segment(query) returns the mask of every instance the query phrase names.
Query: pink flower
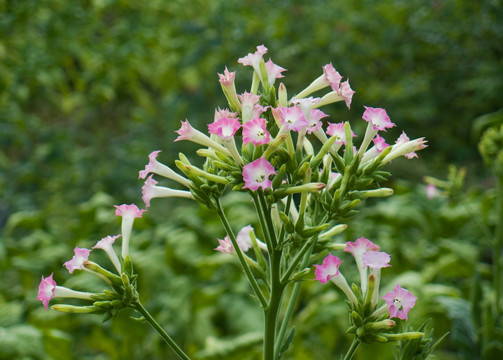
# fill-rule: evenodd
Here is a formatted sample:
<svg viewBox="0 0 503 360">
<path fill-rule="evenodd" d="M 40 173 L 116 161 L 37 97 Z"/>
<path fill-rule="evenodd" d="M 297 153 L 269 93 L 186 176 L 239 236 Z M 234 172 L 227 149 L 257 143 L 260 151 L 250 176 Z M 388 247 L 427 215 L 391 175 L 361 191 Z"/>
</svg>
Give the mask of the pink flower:
<svg viewBox="0 0 503 360">
<path fill-rule="evenodd" d="M 269 86 L 273 86 L 275 82 L 276 79 L 285 77 L 280 73 L 287 70 L 273 63 L 271 59 L 269 59 L 265 64 L 266 72 L 267 70 Z"/>
<path fill-rule="evenodd" d="M 240 63 L 244 66 L 252 66 L 257 74 L 260 74 L 260 69 L 259 65 L 261 60 L 263 60 L 263 55 L 267 53 L 267 48 L 263 45 L 259 45 L 261 46 L 257 46 L 257 51 L 254 53 L 250 53 L 244 57 L 238 59 L 238 63 Z"/>
<path fill-rule="evenodd" d="M 380 249 L 379 246 L 373 243 L 369 240 L 364 237 L 360 237 L 362 238 L 358 238 L 355 242 L 347 242 L 344 251 L 347 252 L 351 253 L 355 258 L 363 256 L 362 255 L 362 254 L 368 251 L 377 251 Z"/>
<path fill-rule="evenodd" d="M 321 119 L 329 116 L 322 111 L 317 109 L 312 109 L 309 116 L 308 123 L 306 130 L 308 134 L 310 134 L 319 130 L 319 129 L 322 125 Z"/>
<path fill-rule="evenodd" d="M 405 289 L 401 287 L 398 283 L 394 289 L 382 297 L 385 301 L 389 308 L 389 312 L 390 318 L 398 318 L 403 320 L 407 320 L 409 311 L 413 308 L 417 299 L 412 293 Z"/>
<path fill-rule="evenodd" d="M 174 140 L 175 142 L 183 140 L 186 140 L 194 142 L 204 146 L 210 147 L 228 156 L 232 154 L 224 147 L 211 139 L 206 135 L 192 127 L 187 120 L 185 122 L 181 121 L 181 128 L 175 132 L 180 135 Z"/>
<path fill-rule="evenodd" d="M 79 248 L 77 246 L 74 250 L 74 255 L 72 259 L 64 263 L 64 265 L 68 270 L 72 275 L 74 271 L 75 270 L 82 270 L 84 269 L 84 265 L 88 258 L 91 250 L 83 248 Z"/>
<path fill-rule="evenodd" d="M 244 189 L 247 188 L 255 192 L 259 187 L 265 190 L 272 186 L 272 181 L 268 178 L 272 175 L 276 174 L 276 173 L 272 165 L 264 158 L 260 158 L 250 163 L 249 163 L 243 167 L 243 179 L 245 183 Z"/>
<path fill-rule="evenodd" d="M 107 236 L 103 238 L 99 241 L 96 244 L 92 249 L 101 249 L 105 251 L 109 258 L 112 262 L 119 273 L 121 273 L 121 265 L 119 260 L 112 246 L 116 239 L 122 235 L 116 235 L 114 236 Z"/>
<path fill-rule="evenodd" d="M 196 135 L 198 132 L 198 130 L 194 129 L 187 120 L 185 122 L 181 120 L 181 128 L 174 132 L 180 135 L 173 141 L 189 140 L 193 140 L 193 139 Z"/>
<path fill-rule="evenodd" d="M 238 113 L 236 112 L 232 112 L 228 109 L 227 108 L 223 109 L 217 108 L 215 111 L 214 120 L 215 122 L 220 119 L 225 118 L 231 118 L 238 117 Z"/>
<path fill-rule="evenodd" d="M 255 119 L 260 117 L 263 112 L 266 111 L 267 107 L 264 107 L 257 103 L 253 106 L 251 114 L 251 119 Z"/>
<path fill-rule="evenodd" d="M 218 136 L 224 140 L 231 140 L 236 132 L 241 126 L 237 118 L 224 117 L 208 125 L 209 132 Z"/>
<path fill-rule="evenodd" d="M 129 242 L 132 229 L 135 218 L 141 218 L 143 213 L 147 210 L 141 210 L 134 204 L 123 204 L 119 206 L 115 205 L 116 209 L 115 216 L 122 216 L 121 230 L 122 234 L 122 257 L 125 259 L 129 252 Z M 152 175 L 148 178 L 151 179 Z"/>
<path fill-rule="evenodd" d="M 150 207 L 150 203 L 151 199 L 155 198 L 168 197 L 179 197 L 191 199 L 195 199 L 190 191 L 177 190 L 166 187 L 156 186 L 158 182 L 153 178 L 153 174 L 147 178 L 142 188 L 142 200 L 144 201 L 146 208 Z"/>
<path fill-rule="evenodd" d="M 139 172 L 139 178 L 144 179 L 148 176 L 149 173 L 154 173 L 170 179 L 174 180 L 183 185 L 187 187 L 191 186 L 190 185 L 190 181 L 182 176 L 178 174 L 171 169 L 167 166 L 157 161 L 156 159 L 160 151 L 154 151 L 149 154 L 149 163 L 145 167 L 145 169 Z"/>
<path fill-rule="evenodd" d="M 251 93 L 249 93 L 245 91 L 242 95 L 238 95 L 240 102 L 241 100 L 242 112 L 242 123 L 244 124 L 252 119 L 252 115 L 254 111 L 254 109 L 258 102 L 260 98 L 260 95 L 255 95 Z"/>
<path fill-rule="evenodd" d="M 49 301 L 55 296 L 56 283 L 53 279 L 53 275 L 52 273 L 49 277 L 45 278 L 42 276 L 41 282 L 39 286 L 39 290 L 38 294 L 37 299 L 38 300 L 42 301 L 43 304 L 45 309 L 47 310 Z"/>
<path fill-rule="evenodd" d="M 385 252 L 373 251 L 367 251 L 362 254 L 362 259 L 364 267 L 369 267 L 373 269 L 379 269 L 385 267 L 390 267 L 389 263 L 390 259 L 390 255 Z"/>
<path fill-rule="evenodd" d="M 323 67 L 324 78 L 326 82 L 330 85 L 333 90 L 338 92 L 339 90 L 340 83 L 342 79 L 342 77 L 335 69 L 332 64 L 333 63 L 331 63 L 324 66 Z"/>
<path fill-rule="evenodd" d="M 341 83 L 340 89 L 337 91 L 338 95 L 344 98 L 347 108 L 350 109 L 350 107 L 352 100 L 353 94 L 356 92 L 352 90 L 349 83 L 349 80 L 345 80 L 347 81 Z"/>
<path fill-rule="evenodd" d="M 245 145 L 251 142 L 256 146 L 265 144 L 270 141 L 270 134 L 266 128 L 266 120 L 262 118 L 256 118 L 248 122 L 243 125 L 243 141 L 244 145 Z"/>
<path fill-rule="evenodd" d="M 379 154 L 381 152 L 386 148 L 390 146 L 386 143 L 384 138 L 377 134 L 373 140 L 375 148 Z"/>
<path fill-rule="evenodd" d="M 428 199 L 432 199 L 439 194 L 439 192 L 436 186 L 432 184 L 428 184 L 426 187 L 426 194 Z"/>
<path fill-rule="evenodd" d="M 331 137 L 335 135 L 336 139 L 333 143 L 338 144 L 344 143 L 342 144 L 346 145 L 346 138 L 344 126 L 344 122 L 340 122 L 342 123 L 329 123 L 329 125 L 327 128 L 326 133 Z M 351 133 L 352 137 L 356 137 L 352 130 Z"/>
<path fill-rule="evenodd" d="M 323 284 L 327 282 L 332 277 L 339 275 L 339 267 L 342 262 L 338 257 L 331 254 L 329 254 L 323 261 L 322 265 L 314 265 L 316 269 L 315 270 L 315 276 L 316 274 L 315 280 L 319 280 Z"/>
<path fill-rule="evenodd" d="M 241 250 L 245 252 L 252 247 L 252 241 L 249 233 L 254 231 L 253 227 L 250 225 L 248 225 L 244 227 L 237 233 L 236 240 Z"/>
<path fill-rule="evenodd" d="M 229 72 L 227 68 L 228 67 L 225 67 L 224 74 L 218 74 L 219 78 L 219 82 L 224 86 L 232 86 L 234 83 L 235 76 L 235 72 Z"/>
<path fill-rule="evenodd" d="M 295 131 L 297 132 L 308 126 L 305 116 L 303 112 L 299 107 L 294 106 L 292 107 L 279 107 L 281 119 L 282 124 L 289 130 Z"/>
<path fill-rule="evenodd" d="M 403 132 L 402 133 L 396 141 L 395 144 L 398 146 L 403 145 L 409 142 L 410 140 L 403 130 Z M 403 155 L 408 159 L 416 158 L 419 156 L 414 152 L 410 152 Z"/>
<path fill-rule="evenodd" d="M 213 250 L 219 251 L 223 254 L 230 254 L 234 252 L 234 248 L 230 239 L 228 235 L 222 240 L 223 239 L 218 239 L 220 245 Z"/>
<path fill-rule="evenodd" d="M 77 291 L 61 286 L 57 286 L 56 282 L 53 279 L 53 273 L 49 277 L 45 278 L 42 276 L 41 282 L 39 288 L 37 299 L 38 300 L 42 301 L 46 310 L 51 299 L 55 297 L 73 298 L 89 300 L 92 300 L 93 295 L 97 294 Z"/>
<path fill-rule="evenodd" d="M 376 131 L 385 131 L 385 129 L 390 128 L 396 126 L 391 121 L 385 110 L 386 109 L 368 107 L 364 106 L 366 110 L 363 115 L 362 118 L 371 124 Z"/>
</svg>

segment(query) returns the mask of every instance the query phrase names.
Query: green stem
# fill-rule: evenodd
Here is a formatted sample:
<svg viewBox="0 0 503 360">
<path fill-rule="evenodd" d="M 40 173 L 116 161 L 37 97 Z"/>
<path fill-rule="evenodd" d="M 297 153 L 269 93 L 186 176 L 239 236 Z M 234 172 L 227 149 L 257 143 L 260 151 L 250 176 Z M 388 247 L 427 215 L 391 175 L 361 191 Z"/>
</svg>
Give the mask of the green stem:
<svg viewBox="0 0 503 360">
<path fill-rule="evenodd" d="M 236 238 L 228 221 L 226 217 L 222 207 L 219 199 L 216 200 L 217 206 L 217 211 L 223 225 L 232 243 L 239 260 L 246 275 L 255 293 L 259 300 L 262 307 L 265 308 L 267 307 L 267 301 L 264 296 L 244 257 L 244 255 L 237 242 Z"/>
<path fill-rule="evenodd" d="M 270 254 L 271 266 L 271 292 L 269 306 L 264 311 L 265 318 L 264 339 L 264 360 L 276 360 L 275 346 L 276 340 L 276 329 L 277 319 L 280 307 L 281 300 L 284 289 L 284 285 L 280 282 L 280 266 L 281 252 L 273 249 L 272 253 Z"/>
<path fill-rule="evenodd" d="M 164 330 L 143 306 L 138 299 L 134 305 L 134 306 L 137 311 L 144 317 L 163 339 L 172 349 L 176 353 L 180 359 L 186 360 L 190 360 L 190 359 L 168 334 Z"/>
<path fill-rule="evenodd" d="M 501 275 L 502 277 L 501 270 L 501 261 L 503 242 L 503 176 L 497 176 L 498 181 L 497 196 L 497 221 L 494 242 L 494 249 L 493 253 L 494 259 L 494 272 L 493 270 L 494 278 L 493 277 L 494 284 L 493 284 L 495 291 L 496 295 L 495 304 L 496 315 L 496 319 L 498 319 L 501 313 L 500 305 L 502 292 Z"/>
<path fill-rule="evenodd" d="M 344 360 L 351 360 L 360 344 L 360 341 L 355 337 L 353 340 L 353 341 L 344 358 Z"/>
</svg>

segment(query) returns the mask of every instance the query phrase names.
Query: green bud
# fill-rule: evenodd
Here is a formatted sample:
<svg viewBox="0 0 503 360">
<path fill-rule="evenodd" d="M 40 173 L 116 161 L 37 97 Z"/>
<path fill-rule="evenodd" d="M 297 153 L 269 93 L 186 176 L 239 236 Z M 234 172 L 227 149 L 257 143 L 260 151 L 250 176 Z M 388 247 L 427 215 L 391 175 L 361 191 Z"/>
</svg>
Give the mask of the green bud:
<svg viewBox="0 0 503 360">
<path fill-rule="evenodd" d="M 420 332 L 404 332 L 406 333 L 395 334 L 391 334 L 383 333 L 382 336 L 386 337 L 388 341 L 394 341 L 405 340 L 416 339 L 420 338 L 424 336 L 424 333 Z"/>
<path fill-rule="evenodd" d="M 362 326 L 364 323 L 363 319 L 360 314 L 359 315 L 356 311 L 352 311 L 351 314 L 352 319 L 356 326 Z"/>
<path fill-rule="evenodd" d="M 69 313 L 102 313 L 103 309 L 99 307 L 93 305 L 91 306 L 77 306 L 62 304 L 57 304 L 50 307 L 53 309 L 57 311 Z"/>
<path fill-rule="evenodd" d="M 320 240 L 329 239 L 336 235 L 341 233 L 347 229 L 348 225 L 344 224 L 343 224 L 338 225 L 333 227 L 329 230 L 324 233 L 320 234 Z M 331 246 L 339 245 L 343 246 L 340 250 L 344 249 L 346 245 L 344 244 L 334 244 Z"/>
<path fill-rule="evenodd" d="M 302 281 L 307 278 L 307 277 L 312 276 L 312 269 L 310 268 L 306 268 L 302 270 L 298 272 L 297 272 L 290 277 L 289 281 L 291 282 L 295 282 Z"/>
<path fill-rule="evenodd" d="M 394 321 L 390 319 L 386 319 L 378 322 L 369 322 L 364 325 L 365 330 L 370 331 L 388 330 L 393 328 L 396 325 Z"/>
<path fill-rule="evenodd" d="M 287 91 L 286 86 L 282 83 L 280 83 L 278 90 L 278 102 L 279 106 L 283 107 L 287 107 L 288 106 L 287 95 Z"/>
<path fill-rule="evenodd" d="M 382 188 L 378 189 L 363 191 L 359 191 L 358 194 L 361 198 L 380 197 L 384 197 L 391 196 L 393 193 L 393 189 L 389 188 Z"/>
</svg>

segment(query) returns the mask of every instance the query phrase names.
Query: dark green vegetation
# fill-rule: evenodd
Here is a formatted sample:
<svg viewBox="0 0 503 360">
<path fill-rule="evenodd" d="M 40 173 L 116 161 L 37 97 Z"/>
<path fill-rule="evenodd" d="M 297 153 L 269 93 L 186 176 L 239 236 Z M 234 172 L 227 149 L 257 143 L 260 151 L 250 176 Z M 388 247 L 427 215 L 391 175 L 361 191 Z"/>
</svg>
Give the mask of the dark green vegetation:
<svg viewBox="0 0 503 360">
<path fill-rule="evenodd" d="M 138 175 L 151 151 L 161 149 L 160 161 L 172 166 L 178 152 L 194 149 L 190 143 L 172 143 L 181 120 L 187 118 L 201 130 L 213 119 L 214 107 L 226 105 L 216 76 L 225 66 L 238 71 L 237 88 L 250 73 L 235 61 L 265 43 L 275 63 L 289 69 L 287 88 L 292 95 L 321 74 L 321 66 L 331 61 L 356 91 L 350 112 L 340 103 L 332 107 L 331 121 L 358 120 L 365 105 L 385 108 L 397 126 L 390 139 L 404 128 L 411 138 L 426 136 L 431 146 L 420 153 L 420 160 L 393 162 L 395 197 L 369 203 L 338 241 L 352 241 L 364 235 L 392 254 L 392 268 L 385 270 L 383 284 L 394 284 L 395 277 L 405 278 L 420 300 L 409 316 L 415 327 L 431 316 L 436 338 L 449 329 L 451 334 L 436 351 L 439 359 L 477 359 L 481 351 L 479 325 L 484 315 L 470 305 L 481 298 L 474 285 L 491 279 L 491 234 L 497 220 L 493 177 L 482 165 L 476 147 L 484 126 L 501 121 L 501 112 L 476 119 L 500 110 L 503 90 L 503 13 L 501 1 L 398 1 L 278 1 L 273 8 L 265 1 L 128 1 L 0 0 L 0 261 L 0 359 L 169 359 L 171 353 L 151 329 L 123 314 L 102 326 L 100 316 L 68 315 L 45 310 L 35 299 L 40 276 L 53 272 L 56 282 L 79 290 L 102 286 L 86 274 L 70 277 L 61 264 L 71 257 L 73 246 L 90 247 L 100 238 L 120 232 L 120 220 L 113 216 L 113 204 L 142 203 Z M 188 201 L 169 200 L 154 200 L 152 208 L 136 225 L 132 248 L 144 303 L 187 352 L 202 358 L 256 359 L 253 344 L 259 344 L 262 319 L 234 260 L 212 251 L 224 234 L 216 216 Z M 309 283 L 304 286 L 297 318 L 298 328 L 288 359 L 334 359 L 347 347 L 345 307 L 336 289 Z M 423 174 L 447 178 L 446 165 L 453 162 L 469 169 L 467 184 L 445 198 L 426 199 L 421 181 Z M 226 198 L 235 228 L 255 222 L 247 198 Z M 360 348 L 360 359 L 381 350 L 379 359 L 392 359 L 392 351 L 387 346 Z"/>
</svg>

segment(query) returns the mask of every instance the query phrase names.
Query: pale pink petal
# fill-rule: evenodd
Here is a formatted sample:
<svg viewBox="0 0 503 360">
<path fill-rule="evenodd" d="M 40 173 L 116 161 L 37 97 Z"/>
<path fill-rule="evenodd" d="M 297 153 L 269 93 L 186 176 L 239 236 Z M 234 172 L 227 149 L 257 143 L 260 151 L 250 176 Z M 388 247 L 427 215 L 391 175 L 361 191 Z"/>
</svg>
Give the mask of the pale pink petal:
<svg viewBox="0 0 503 360">
<path fill-rule="evenodd" d="M 363 266 L 365 267 L 369 267 L 373 269 L 379 269 L 385 267 L 390 267 L 389 263 L 390 259 L 390 255 L 385 252 L 373 251 L 367 251 L 362 254 Z"/>
<path fill-rule="evenodd" d="M 329 125 L 327 128 L 326 133 L 331 137 L 335 135 L 336 139 L 333 143 L 338 144 L 344 143 L 342 144 L 346 145 L 346 137 L 344 125 L 344 121 L 340 123 L 329 123 Z M 351 133 L 352 137 L 356 137 L 356 136 L 352 130 Z"/>
<path fill-rule="evenodd" d="M 382 297 L 385 301 L 389 308 L 389 312 L 390 318 L 399 318 L 403 320 L 407 320 L 409 311 L 414 307 L 417 299 L 414 295 L 407 290 L 401 287 L 398 283 L 394 289 Z"/>
<path fill-rule="evenodd" d="M 68 270 L 72 275 L 74 271 L 75 270 L 82 270 L 84 267 L 84 265 L 88 258 L 91 250 L 83 248 L 78 248 L 77 246 L 74 250 L 74 255 L 71 260 L 68 261 L 64 263 L 64 265 Z"/>
<path fill-rule="evenodd" d="M 279 107 L 281 119 L 282 124 L 289 130 L 297 132 L 308 126 L 305 116 L 303 112 L 299 107 L 294 106 L 292 107 Z"/>
<path fill-rule="evenodd" d="M 218 136 L 224 140 L 228 140 L 232 139 L 234 135 L 241 126 L 237 118 L 224 117 L 208 125 L 209 133 L 214 134 Z"/>
<path fill-rule="evenodd" d="M 256 146 L 265 144 L 270 141 L 270 134 L 266 128 L 266 120 L 262 118 L 256 118 L 250 121 L 249 121 L 243 125 L 243 141 L 244 145 L 245 145 L 251 142 Z"/>
<path fill-rule="evenodd" d="M 260 187 L 263 191 L 272 186 L 272 181 L 268 178 L 276 173 L 272 165 L 264 158 L 260 158 L 250 163 L 249 163 L 243 167 L 243 179 L 245 183 L 244 189 L 246 188 L 255 191 Z"/>
<path fill-rule="evenodd" d="M 43 304 L 45 309 L 47 310 L 49 302 L 55 295 L 54 294 L 56 287 L 56 283 L 53 279 L 53 275 L 52 273 L 49 277 L 45 278 L 42 276 L 41 282 L 40 282 L 38 294 L 37 299 L 38 300 L 42 301 Z"/>
<path fill-rule="evenodd" d="M 315 280 L 319 280 L 322 283 L 326 283 L 330 278 L 339 275 L 339 267 L 342 262 L 338 257 L 331 254 L 329 254 L 323 261 L 322 265 L 314 265 L 316 269 L 315 270 L 315 276 L 316 274 Z"/>
<path fill-rule="evenodd" d="M 386 110 L 381 108 L 375 108 L 364 106 L 365 110 L 366 109 L 362 117 L 363 119 L 372 124 L 374 129 L 380 131 L 385 131 L 385 129 L 394 127 L 395 125 L 390 119 L 386 112 Z"/>
</svg>

